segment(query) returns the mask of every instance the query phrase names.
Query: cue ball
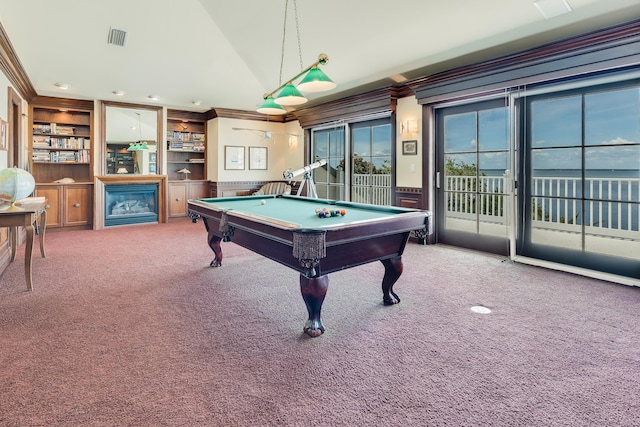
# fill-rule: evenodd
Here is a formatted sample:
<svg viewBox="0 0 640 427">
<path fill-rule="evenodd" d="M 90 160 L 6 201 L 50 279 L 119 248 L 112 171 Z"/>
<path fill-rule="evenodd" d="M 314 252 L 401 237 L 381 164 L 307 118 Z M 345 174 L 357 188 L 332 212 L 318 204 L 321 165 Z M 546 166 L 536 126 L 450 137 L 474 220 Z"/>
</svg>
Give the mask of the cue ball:
<svg viewBox="0 0 640 427">
<path fill-rule="evenodd" d="M 265 201 L 264 199 L 259 202 L 263 205 L 267 204 L 266 203 L 266 199 Z"/>
</svg>

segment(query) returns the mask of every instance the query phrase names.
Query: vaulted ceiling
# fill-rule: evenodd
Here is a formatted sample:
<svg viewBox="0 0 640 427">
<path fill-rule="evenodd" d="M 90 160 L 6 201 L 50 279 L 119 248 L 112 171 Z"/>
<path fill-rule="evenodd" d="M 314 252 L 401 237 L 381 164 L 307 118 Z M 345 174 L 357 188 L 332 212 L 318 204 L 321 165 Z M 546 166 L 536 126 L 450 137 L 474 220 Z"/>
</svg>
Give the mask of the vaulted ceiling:
<svg viewBox="0 0 640 427">
<path fill-rule="evenodd" d="M 315 61 L 319 53 L 327 53 L 330 62 L 322 68 L 338 85 L 333 91 L 309 95 L 312 104 L 394 84 L 402 78 L 410 80 L 455 66 L 473 63 L 620 23 L 640 18 L 640 3 L 636 0 L 566 0 L 573 11 L 546 20 L 532 0 L 397 0 L 393 1 L 371 0 L 288 0 L 287 26 L 284 26 L 285 0 L 80 0 L 0 0 L 0 21 L 37 95 L 164 105 L 170 108 L 198 111 L 220 108 L 254 111 L 265 93 L 271 91 Z M 111 28 L 127 31 L 125 46 L 108 44 L 108 35 Z M 547 7 L 564 0 L 537 0 Z M 55 87 L 56 82 L 69 85 L 66 90 Z M 157 95 L 159 100 L 150 100 L 149 95 Z M 113 91 L 124 91 L 119 97 Z"/>
</svg>

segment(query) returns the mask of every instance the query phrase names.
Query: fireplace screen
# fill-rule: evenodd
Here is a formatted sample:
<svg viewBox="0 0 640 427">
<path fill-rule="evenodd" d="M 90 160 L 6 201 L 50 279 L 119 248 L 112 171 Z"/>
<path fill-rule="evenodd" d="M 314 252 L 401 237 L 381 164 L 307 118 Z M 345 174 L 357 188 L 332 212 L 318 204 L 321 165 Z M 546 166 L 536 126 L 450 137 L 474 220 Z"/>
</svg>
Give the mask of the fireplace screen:
<svg viewBox="0 0 640 427">
<path fill-rule="evenodd" d="M 115 184 L 105 185 L 105 226 L 145 223 L 158 221 L 158 183 L 152 183 L 150 184 Z"/>
</svg>

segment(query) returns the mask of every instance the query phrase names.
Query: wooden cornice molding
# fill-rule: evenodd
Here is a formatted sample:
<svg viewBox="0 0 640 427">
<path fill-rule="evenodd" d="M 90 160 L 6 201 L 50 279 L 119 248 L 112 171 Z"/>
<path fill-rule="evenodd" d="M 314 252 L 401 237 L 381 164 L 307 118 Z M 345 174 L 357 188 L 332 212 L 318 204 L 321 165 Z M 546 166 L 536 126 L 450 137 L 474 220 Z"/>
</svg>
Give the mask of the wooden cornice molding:
<svg viewBox="0 0 640 427">
<path fill-rule="evenodd" d="M 36 91 L 29 79 L 19 59 L 16 54 L 8 37 L 3 27 L 0 22 L 0 67 L 7 78 L 11 83 L 22 98 L 29 102 L 37 95 Z"/>
<path fill-rule="evenodd" d="M 167 118 L 171 119 L 188 120 L 196 121 L 201 122 L 207 120 L 207 113 L 179 110 L 171 109 L 167 109 Z"/>
<path fill-rule="evenodd" d="M 386 87 L 364 93 L 294 111 L 292 114 L 300 123 L 303 128 L 306 128 L 338 120 L 348 120 L 356 117 L 395 111 L 399 91 L 397 87 Z"/>
<path fill-rule="evenodd" d="M 295 120 L 295 118 L 291 118 L 287 120 L 286 115 L 267 115 L 256 112 L 241 110 L 218 108 L 214 108 L 206 112 L 208 120 L 218 117 L 223 118 L 231 118 L 236 119 L 274 122 L 283 123 L 288 121 Z"/>
<path fill-rule="evenodd" d="M 568 59 L 581 55 L 601 52 L 614 47 L 622 47 L 640 42 L 640 20 L 635 20 L 627 23 L 587 33 L 511 54 L 502 56 L 477 63 L 454 68 L 430 75 L 423 76 L 407 82 L 419 99 L 426 88 L 442 86 L 467 80 L 476 79 L 481 76 L 489 76 L 520 69 L 527 66 L 542 65 L 563 59 Z M 551 73 L 555 70 L 547 70 Z"/>
<path fill-rule="evenodd" d="M 94 111 L 94 102 L 90 100 L 84 100 L 65 98 L 52 97 L 35 95 L 31 99 L 29 103 L 35 106 L 42 107 L 49 107 L 57 109 L 64 108 L 71 110 L 90 111 Z M 132 104 L 125 104 L 130 106 Z"/>
</svg>

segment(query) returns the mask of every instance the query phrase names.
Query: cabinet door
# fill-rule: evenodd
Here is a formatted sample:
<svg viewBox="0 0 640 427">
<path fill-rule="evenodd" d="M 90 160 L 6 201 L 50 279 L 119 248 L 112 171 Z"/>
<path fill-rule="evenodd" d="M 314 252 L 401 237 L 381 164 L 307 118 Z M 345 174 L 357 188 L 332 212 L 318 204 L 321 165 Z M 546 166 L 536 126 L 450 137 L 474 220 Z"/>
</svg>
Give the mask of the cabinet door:
<svg viewBox="0 0 640 427">
<path fill-rule="evenodd" d="M 88 186 L 81 185 L 77 186 L 65 186 L 64 190 L 65 196 L 65 211 L 64 226 L 73 226 L 88 225 L 92 223 L 93 210 L 93 206 L 92 202 L 93 198 L 93 187 L 89 185 Z"/>
<path fill-rule="evenodd" d="M 187 183 L 169 183 L 169 214 L 171 217 L 182 216 L 186 216 L 187 212 Z"/>
<path fill-rule="evenodd" d="M 203 181 L 199 182 L 193 181 L 189 183 L 188 199 L 193 199 L 206 198 L 208 190 L 208 181 Z"/>
<path fill-rule="evenodd" d="M 51 228 L 62 227 L 61 217 L 62 219 L 62 206 L 60 197 L 61 191 L 61 186 L 48 186 L 46 187 L 36 187 L 35 192 L 35 197 L 45 197 L 47 200 L 46 207 L 47 211 L 46 220 L 46 227 Z"/>
</svg>

